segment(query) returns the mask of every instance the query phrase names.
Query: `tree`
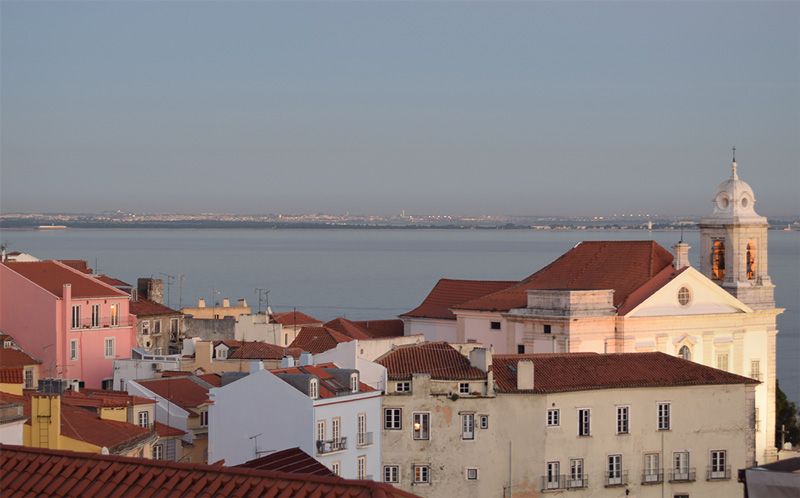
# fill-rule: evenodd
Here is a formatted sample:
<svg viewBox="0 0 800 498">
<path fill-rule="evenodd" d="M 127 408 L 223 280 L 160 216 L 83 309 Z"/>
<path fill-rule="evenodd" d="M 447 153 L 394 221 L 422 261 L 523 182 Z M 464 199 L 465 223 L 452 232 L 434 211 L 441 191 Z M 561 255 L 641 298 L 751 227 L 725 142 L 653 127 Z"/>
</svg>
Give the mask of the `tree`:
<svg viewBox="0 0 800 498">
<path fill-rule="evenodd" d="M 788 399 L 783 391 L 781 391 L 776 380 L 776 447 L 781 448 L 782 435 L 781 431 L 783 425 L 787 434 L 785 435 L 785 441 L 792 442 L 794 446 L 800 444 L 800 421 L 798 421 L 798 410 L 796 404 Z"/>
</svg>

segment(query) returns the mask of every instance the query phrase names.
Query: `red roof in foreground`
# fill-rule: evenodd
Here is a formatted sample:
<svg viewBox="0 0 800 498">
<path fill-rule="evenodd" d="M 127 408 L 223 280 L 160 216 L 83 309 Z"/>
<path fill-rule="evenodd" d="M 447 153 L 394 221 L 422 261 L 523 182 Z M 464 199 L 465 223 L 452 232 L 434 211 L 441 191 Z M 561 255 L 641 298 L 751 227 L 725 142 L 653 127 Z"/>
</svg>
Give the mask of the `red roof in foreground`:
<svg viewBox="0 0 800 498">
<path fill-rule="evenodd" d="M 103 498 L 111 496 L 134 496 L 141 498 L 176 496 L 187 498 L 220 496 L 229 497 L 358 498 L 413 498 L 417 496 L 394 488 L 390 485 L 367 480 L 348 480 L 336 477 L 301 475 L 273 471 L 237 468 L 103 455 L 5 445 L 0 445 L 0 466 L 3 470 L 0 481 L 4 496 L 79 496 L 83 498 Z"/>
<path fill-rule="evenodd" d="M 527 290 L 591 290 L 614 289 L 613 305 L 617 308 L 633 292 L 672 263 L 673 255 L 654 241 L 583 241 L 555 261 L 514 286 L 468 302 L 454 306 L 455 309 L 495 311 L 506 311 L 516 308 L 524 308 L 527 304 Z"/>
<path fill-rule="evenodd" d="M 543 393 L 618 388 L 735 384 L 757 384 L 757 381 L 659 352 L 644 353 L 605 354 L 589 353 L 493 355 L 492 367 L 499 392 L 517 392 L 517 363 L 523 358 L 534 362 L 534 391 Z"/>
<path fill-rule="evenodd" d="M 484 281 L 440 279 L 420 306 L 400 316 L 440 319 L 456 320 L 456 316 L 449 310 L 458 305 L 510 287 L 519 283 L 518 281 Z"/>
<path fill-rule="evenodd" d="M 58 297 L 62 298 L 63 284 L 71 284 L 71 293 L 73 298 L 115 297 L 119 296 L 130 297 L 125 292 L 107 285 L 92 277 L 81 273 L 57 261 L 41 261 L 37 262 L 6 262 L 1 264 Z"/>
<path fill-rule="evenodd" d="M 469 360 L 446 342 L 433 342 L 405 347 L 401 347 L 387 354 L 376 362 L 387 368 L 388 377 L 393 380 L 408 379 L 415 373 L 431 374 L 431 379 L 451 380 L 486 379 L 487 373 L 478 368 L 472 367 Z"/>
<path fill-rule="evenodd" d="M 235 466 L 235 468 L 249 468 L 285 472 L 295 474 L 307 474 L 331 477 L 336 476 L 333 472 L 298 447 L 276 452 L 260 458 Z"/>
<path fill-rule="evenodd" d="M 187 433 L 180 429 L 164 424 L 160 422 L 156 421 L 154 424 L 154 429 L 160 438 L 173 437 L 181 437 Z"/>
<path fill-rule="evenodd" d="M 0 367 L 0 383 L 9 384 L 24 384 L 24 368 L 20 366 L 15 367 Z"/>
<path fill-rule="evenodd" d="M 15 347 L 5 348 L 0 345 L 0 366 L 4 367 L 36 365 L 41 363 L 41 361 L 34 358 L 24 351 Z"/>
<path fill-rule="evenodd" d="M 283 326 L 305 325 L 320 324 L 322 323 L 322 321 L 300 312 L 295 311 L 291 312 L 275 313 L 270 315 L 271 322 L 277 323 Z"/>
<path fill-rule="evenodd" d="M 294 348 L 316 354 L 335 348 L 339 343 L 352 341 L 352 338 L 327 327 L 303 327 L 289 347 Z"/>
</svg>

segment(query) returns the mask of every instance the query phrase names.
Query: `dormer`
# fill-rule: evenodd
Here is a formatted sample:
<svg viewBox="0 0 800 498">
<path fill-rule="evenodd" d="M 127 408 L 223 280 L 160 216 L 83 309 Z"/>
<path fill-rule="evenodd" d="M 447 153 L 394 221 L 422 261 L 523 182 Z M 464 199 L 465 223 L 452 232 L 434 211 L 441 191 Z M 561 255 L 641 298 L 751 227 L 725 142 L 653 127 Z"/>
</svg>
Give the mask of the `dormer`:
<svg viewBox="0 0 800 498">
<path fill-rule="evenodd" d="M 227 359 L 229 354 L 229 350 L 230 348 L 223 343 L 220 343 L 215 349 L 215 356 L 217 360 Z"/>
</svg>

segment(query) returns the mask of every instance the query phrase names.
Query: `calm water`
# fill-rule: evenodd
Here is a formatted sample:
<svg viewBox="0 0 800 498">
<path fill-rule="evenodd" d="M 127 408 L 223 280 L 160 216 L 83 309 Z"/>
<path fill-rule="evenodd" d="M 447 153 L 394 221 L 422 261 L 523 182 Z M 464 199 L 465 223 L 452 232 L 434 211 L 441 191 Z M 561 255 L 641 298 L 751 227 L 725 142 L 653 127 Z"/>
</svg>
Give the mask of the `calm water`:
<svg viewBox="0 0 800 498">
<path fill-rule="evenodd" d="M 4 242 L 11 242 L 10 250 L 30 253 L 41 259 L 83 259 L 103 273 L 134 284 L 138 277 L 167 278 L 162 274 L 183 275 L 182 299 L 177 277 L 169 290 L 170 307 L 193 306 L 200 297 L 208 302 L 244 298 L 258 310 L 256 288 L 269 289 L 269 305 L 275 312 L 296 309 L 325 321 L 340 316 L 356 320 L 391 318 L 417 307 L 440 278 L 519 280 L 535 272 L 583 240 L 614 240 L 653 239 L 667 249 L 680 239 L 678 233 L 637 231 L 625 232 L 465 230 L 365 230 L 82 230 L 22 231 L 6 230 L 0 236 Z M 800 233 L 775 231 L 769 233 L 769 261 L 777 305 L 787 310 L 778 317 L 778 377 L 785 392 L 795 401 L 800 399 Z M 699 232 L 686 232 L 685 239 L 692 247 L 690 254 L 693 266 L 699 268 Z"/>
</svg>

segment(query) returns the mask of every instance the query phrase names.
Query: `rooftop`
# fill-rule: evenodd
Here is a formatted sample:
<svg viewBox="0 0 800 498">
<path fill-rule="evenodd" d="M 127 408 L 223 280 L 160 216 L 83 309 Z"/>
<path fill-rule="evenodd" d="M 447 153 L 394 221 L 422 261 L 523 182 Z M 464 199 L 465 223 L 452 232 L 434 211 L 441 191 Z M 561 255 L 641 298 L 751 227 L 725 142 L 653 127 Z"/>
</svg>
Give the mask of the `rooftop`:
<svg viewBox="0 0 800 498">
<path fill-rule="evenodd" d="M 237 468 L 248 468 L 277 471 L 298 474 L 307 474 L 321 476 L 332 477 L 336 476 L 333 472 L 315 459 L 297 447 L 275 452 L 265 456 L 247 462 L 234 467 Z"/>
<path fill-rule="evenodd" d="M 140 380 L 134 381 L 159 396 L 184 409 L 196 408 L 208 401 L 208 393 L 210 388 L 222 386 L 220 379 L 219 385 L 215 385 L 214 378 L 221 379 L 216 373 L 198 377 L 193 375 L 163 377 L 160 379 Z M 209 379 L 213 383 L 208 383 Z"/>
<path fill-rule="evenodd" d="M 432 379 L 441 380 L 486 380 L 487 373 L 471 365 L 469 360 L 446 342 L 432 342 L 398 348 L 375 361 L 386 367 L 389 379 L 396 380 L 410 379 L 413 374 L 430 374 Z"/>
<path fill-rule="evenodd" d="M 273 313 L 270 316 L 270 320 L 275 323 L 281 324 L 283 326 L 305 325 L 320 324 L 322 323 L 322 321 L 300 312 L 294 311 L 293 312 Z"/>
<path fill-rule="evenodd" d="M 72 298 L 83 298 L 120 297 L 129 298 L 127 293 L 101 282 L 97 279 L 82 273 L 58 261 L 39 261 L 35 262 L 4 262 L 3 265 L 59 298 L 63 298 L 63 284 L 70 284 Z"/>
<path fill-rule="evenodd" d="M 339 343 L 352 341 L 353 338 L 324 326 L 313 326 L 311 327 L 303 327 L 289 347 L 316 354 L 335 348 Z"/>
<path fill-rule="evenodd" d="M 510 287 L 519 283 L 518 281 L 486 281 L 464 280 L 440 279 L 420 306 L 400 316 L 440 319 L 456 320 L 456 316 L 450 310 L 458 305 L 496 292 Z"/>
</svg>

